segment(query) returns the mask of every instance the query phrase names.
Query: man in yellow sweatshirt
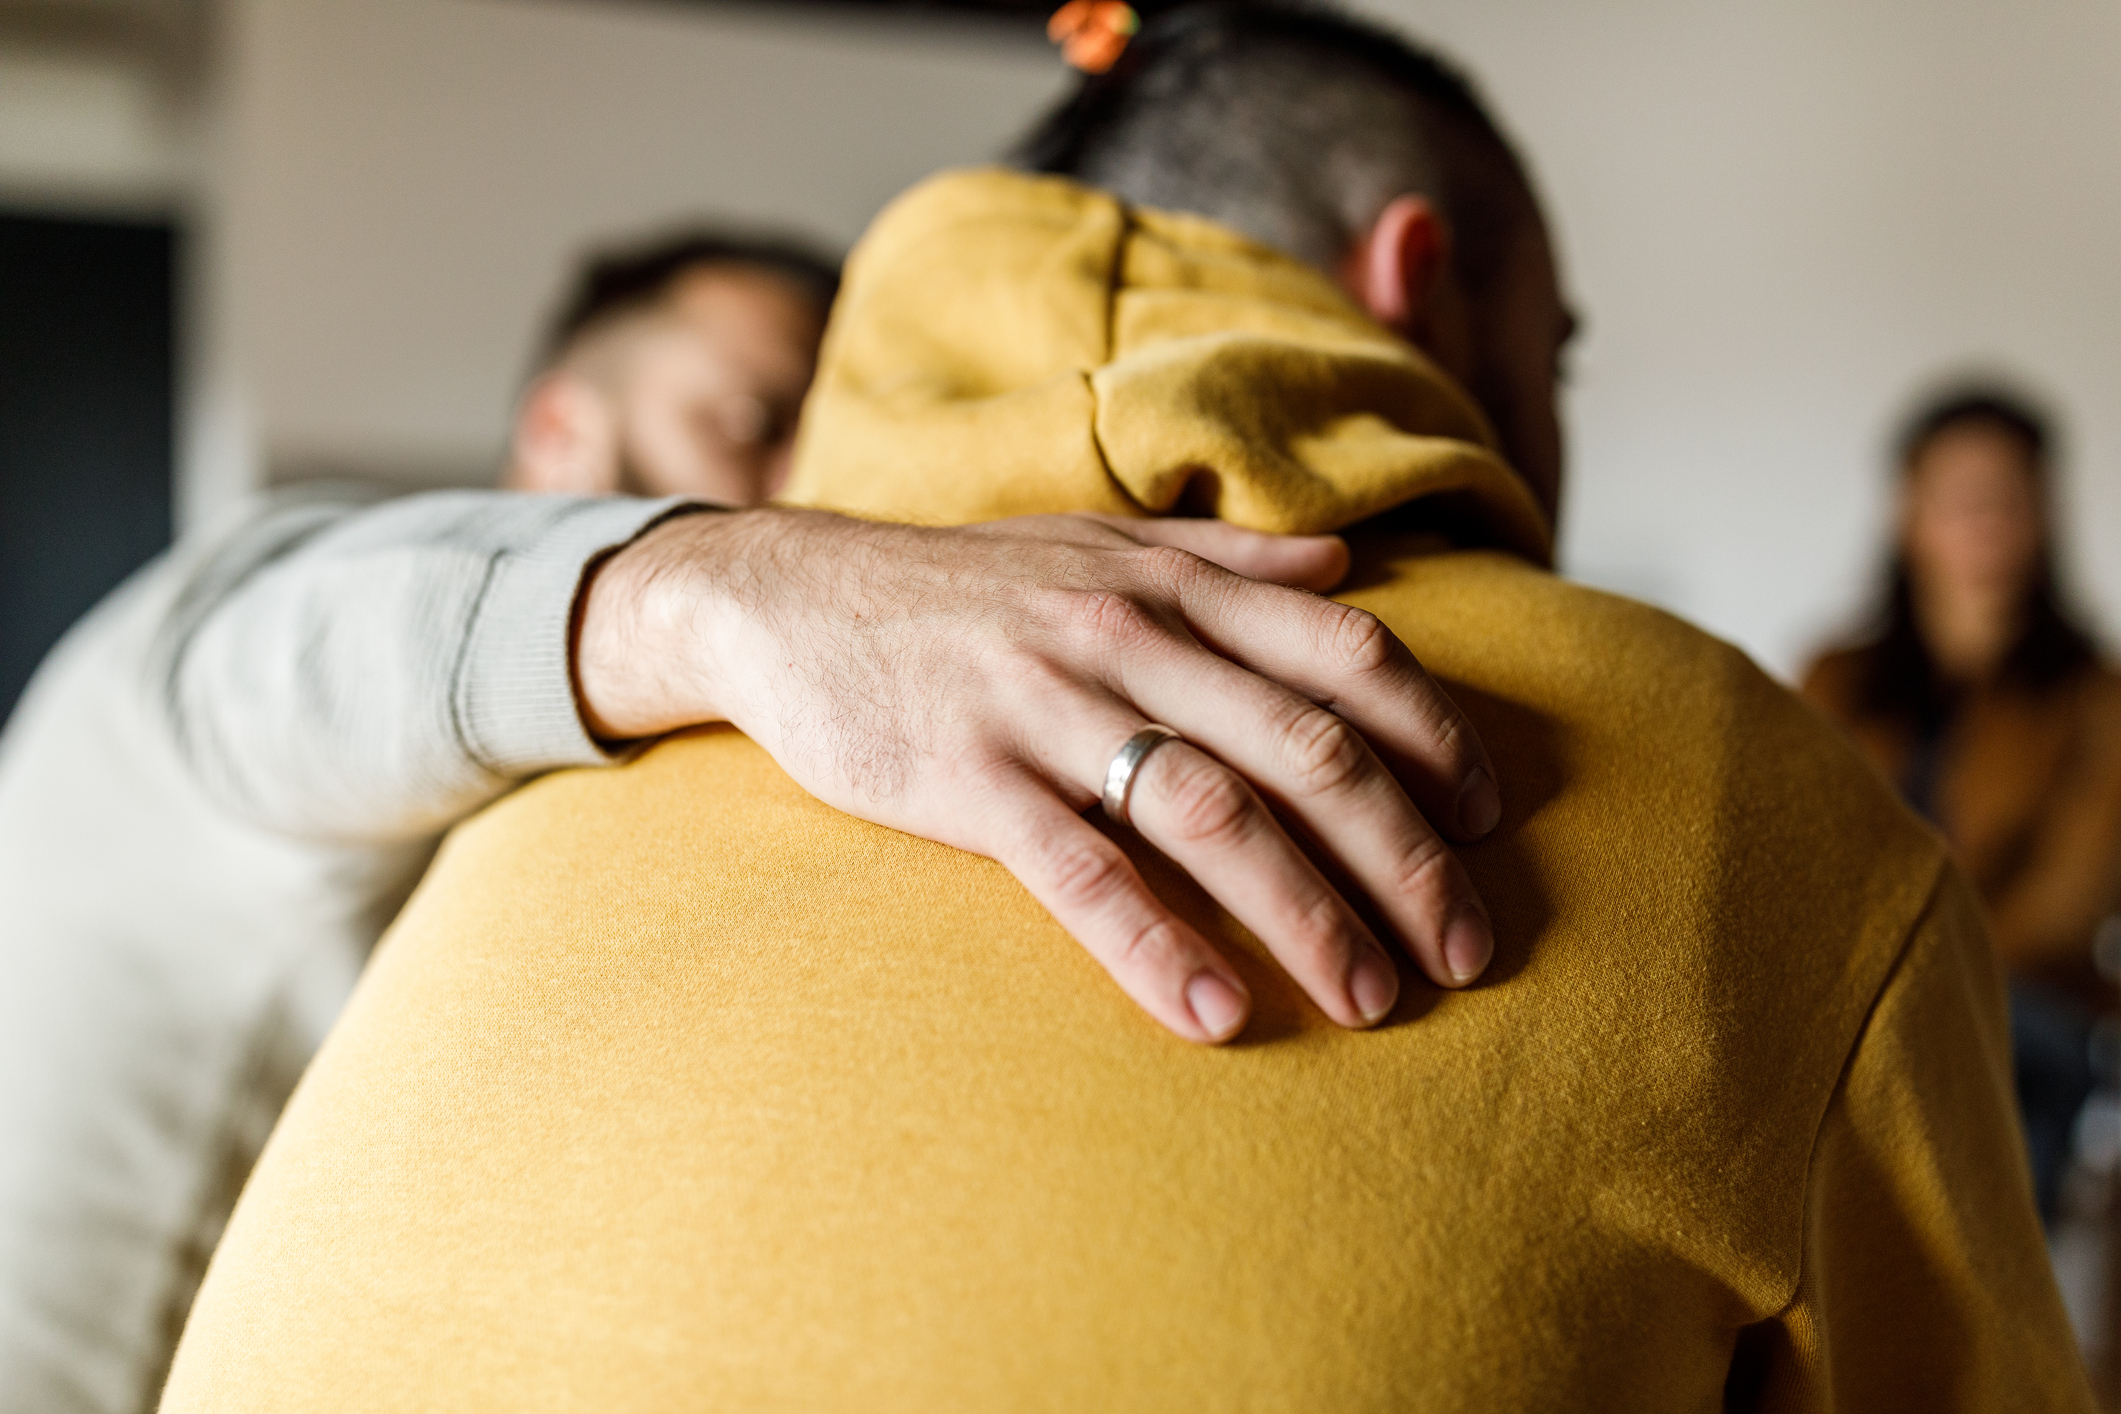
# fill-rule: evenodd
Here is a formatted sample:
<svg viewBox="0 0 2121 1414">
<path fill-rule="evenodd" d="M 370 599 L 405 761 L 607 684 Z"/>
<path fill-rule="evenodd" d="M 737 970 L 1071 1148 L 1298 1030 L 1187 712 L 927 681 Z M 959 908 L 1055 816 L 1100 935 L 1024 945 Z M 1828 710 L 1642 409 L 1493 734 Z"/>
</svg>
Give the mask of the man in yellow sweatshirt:
<svg viewBox="0 0 2121 1414">
<path fill-rule="evenodd" d="M 1039 510 L 1212 515 L 1261 530 L 1348 530 L 1359 564 L 1330 621 L 1291 608 L 1289 637 L 1331 625 L 1361 662 L 1371 613 L 1410 643 L 1472 718 L 1504 772 L 1503 823 L 1460 857 L 1492 912 L 1496 954 L 1480 986 L 1450 992 L 1410 980 L 1384 1027 L 1347 1031 L 1255 940 L 1289 921 L 1222 912 L 1161 858 L 1264 829 L 1260 805 L 1216 766 L 1314 743 L 1300 786 L 1267 802 L 1300 832 L 1347 808 L 1348 758 L 1322 716 L 1273 743 L 1221 731 L 1213 683 L 1193 701 L 1133 702 L 1124 682 L 1045 681 L 1056 739 L 1103 743 L 1069 769 L 1121 821 L 1088 845 L 1055 820 L 1065 909 L 1142 874 L 1187 921 L 1143 943 L 1226 960 L 1251 1021 L 1234 1046 L 1188 1047 L 1136 1011 L 1017 880 L 988 859 L 842 816 L 798 788 L 761 746 L 726 727 L 676 738 L 622 770 L 547 777 L 457 830 L 270 1143 L 210 1272 L 173 1372 L 164 1410 L 2050 1410 L 2091 1407 L 2046 1259 L 2012 1127 L 2000 982 L 1964 881 L 1830 729 L 1728 647 L 1649 609 L 1561 583 L 1545 570 L 1561 462 L 1552 381 L 1569 324 L 1530 182 L 1463 79 L 1401 41 L 1318 13 L 1217 5 L 1155 21 L 1036 136 L 1033 163 L 1098 184 L 988 170 L 936 178 L 887 210 L 853 257 L 798 453 L 795 500 L 904 521 L 968 522 Z M 950 722 L 879 770 L 950 772 Z M 1126 621 L 1128 583 L 1081 585 L 1085 621 Z M 914 630 L 849 607 L 844 631 L 898 652 Z M 1184 576 L 1209 603 L 1216 575 L 1149 550 L 1135 572 Z M 1253 636 L 1210 645 L 1236 663 L 1272 661 L 1292 644 Z M 966 799 L 961 839 L 993 853 L 978 800 Z M 1376 861 L 1323 857 L 1327 876 L 1369 880 Z"/>
</svg>

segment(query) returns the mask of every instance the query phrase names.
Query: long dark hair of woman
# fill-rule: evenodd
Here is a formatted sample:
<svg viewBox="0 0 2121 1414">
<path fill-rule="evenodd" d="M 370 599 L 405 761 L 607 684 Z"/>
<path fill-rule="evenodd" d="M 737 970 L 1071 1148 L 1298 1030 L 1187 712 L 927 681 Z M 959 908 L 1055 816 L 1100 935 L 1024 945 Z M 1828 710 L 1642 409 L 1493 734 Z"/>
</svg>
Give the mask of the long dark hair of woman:
<svg viewBox="0 0 2121 1414">
<path fill-rule="evenodd" d="M 1863 652 L 1860 696 L 1865 709 L 1909 721 L 1925 736 L 1940 731 L 1951 716 L 1964 689 L 1941 673 L 1919 630 L 1905 549 L 1897 551 L 1890 566 L 1882 634 Z M 2020 634 L 1999 671 L 1999 683 L 2039 693 L 2094 662 L 2096 645 L 2064 607 L 2054 575 L 2051 545 L 2044 539 L 2027 588 Z M 1950 394 L 1932 403 L 1910 421 L 1898 444 L 1901 475 L 1910 475 L 1919 456 L 1943 431 L 1971 424 L 1992 427 L 2023 443 L 2038 497 L 2046 503 L 2050 436 L 2045 419 L 2019 398 L 1993 389 L 1972 389 Z"/>
</svg>

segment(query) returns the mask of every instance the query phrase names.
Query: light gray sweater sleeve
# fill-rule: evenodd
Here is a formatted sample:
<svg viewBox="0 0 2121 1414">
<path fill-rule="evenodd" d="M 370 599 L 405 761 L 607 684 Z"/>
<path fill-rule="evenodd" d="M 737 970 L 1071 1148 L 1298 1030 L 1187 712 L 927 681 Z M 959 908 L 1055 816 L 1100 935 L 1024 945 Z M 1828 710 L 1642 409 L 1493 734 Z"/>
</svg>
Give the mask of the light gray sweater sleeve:
<svg viewBox="0 0 2121 1414">
<path fill-rule="evenodd" d="M 150 654 L 149 690 L 191 772 L 224 808 L 270 830 L 309 838 L 379 842 L 433 835 L 526 777 L 555 768 L 613 759 L 582 725 L 569 661 L 573 608 L 586 571 L 596 560 L 671 514 L 700 507 L 679 499 L 584 498 L 499 492 L 438 492 L 375 504 L 345 493 L 308 491 L 270 501 L 233 530 L 176 557 L 182 582 Z"/>
</svg>

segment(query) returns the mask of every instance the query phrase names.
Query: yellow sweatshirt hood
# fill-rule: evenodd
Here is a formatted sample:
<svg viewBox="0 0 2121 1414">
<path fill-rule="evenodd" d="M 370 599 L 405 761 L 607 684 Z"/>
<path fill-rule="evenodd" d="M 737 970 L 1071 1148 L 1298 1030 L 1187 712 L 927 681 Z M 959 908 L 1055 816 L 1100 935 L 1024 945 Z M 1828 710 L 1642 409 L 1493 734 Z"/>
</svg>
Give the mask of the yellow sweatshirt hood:
<svg viewBox="0 0 2121 1414">
<path fill-rule="evenodd" d="M 1420 353 L 1364 316 L 1323 273 L 1202 218 L 1138 208 L 1066 180 L 985 169 L 941 174 L 903 195 L 878 218 L 851 257 L 808 406 L 787 501 L 879 518 L 941 524 L 1058 511 L 1213 515 L 1254 530 L 1330 532 L 1415 501 L 1450 498 L 1455 533 L 1547 563 L 1551 531 L 1527 487 L 1498 457 L 1489 425 L 1469 397 Z"/>
</svg>

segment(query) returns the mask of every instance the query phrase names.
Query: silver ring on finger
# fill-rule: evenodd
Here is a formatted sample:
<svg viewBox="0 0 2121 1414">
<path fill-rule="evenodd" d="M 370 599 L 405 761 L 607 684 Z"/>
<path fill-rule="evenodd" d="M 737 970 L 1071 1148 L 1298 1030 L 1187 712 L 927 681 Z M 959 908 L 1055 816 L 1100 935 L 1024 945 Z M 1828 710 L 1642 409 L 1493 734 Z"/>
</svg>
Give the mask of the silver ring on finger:
<svg viewBox="0 0 2121 1414">
<path fill-rule="evenodd" d="M 1130 825 L 1129 803 L 1135 777 L 1143 761 L 1159 746 L 1168 741 L 1184 740 L 1176 730 L 1160 724 L 1150 722 L 1133 734 L 1120 748 L 1108 765 L 1102 796 L 1102 807 L 1107 816 L 1119 824 Z"/>
</svg>

